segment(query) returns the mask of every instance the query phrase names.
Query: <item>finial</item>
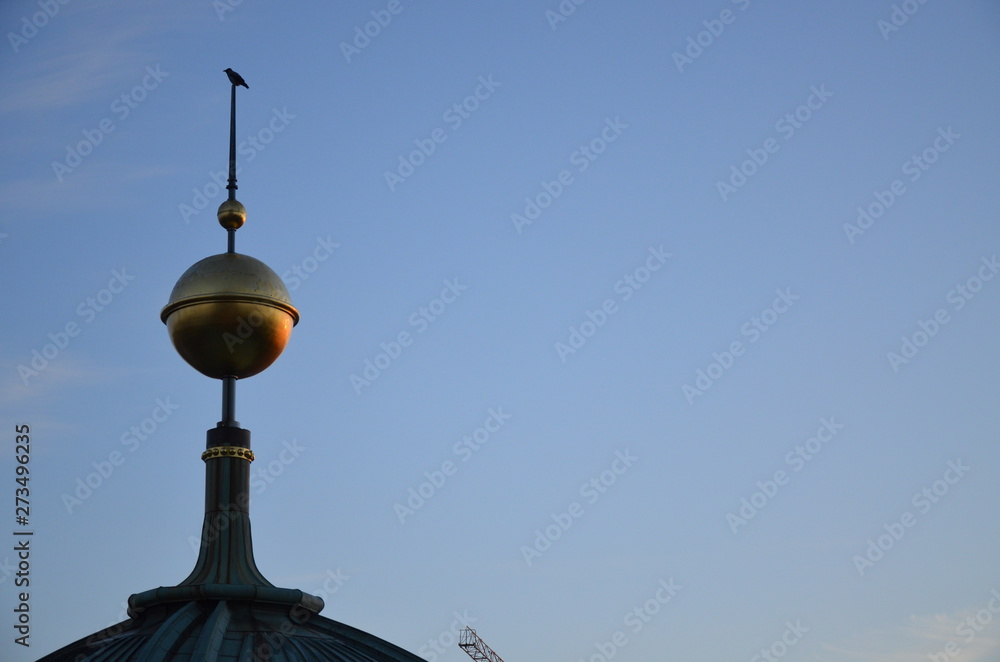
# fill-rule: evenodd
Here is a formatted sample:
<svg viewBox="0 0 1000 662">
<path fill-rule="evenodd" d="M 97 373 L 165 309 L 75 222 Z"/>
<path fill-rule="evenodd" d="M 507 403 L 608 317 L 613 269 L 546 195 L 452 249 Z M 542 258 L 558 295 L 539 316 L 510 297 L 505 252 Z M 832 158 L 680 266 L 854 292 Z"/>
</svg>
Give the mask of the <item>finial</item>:
<svg viewBox="0 0 1000 662">
<path fill-rule="evenodd" d="M 175 348 L 190 365 L 206 376 L 223 380 L 223 427 L 239 427 L 235 417 L 235 381 L 255 375 L 270 366 L 284 350 L 299 315 L 281 278 L 262 261 L 235 252 L 233 235 L 244 223 L 247 211 L 235 197 L 235 87 L 246 85 L 241 76 L 227 69 L 232 86 L 230 197 L 219 206 L 219 223 L 229 232 L 229 251 L 203 259 L 188 269 L 177 282 L 161 315 Z"/>
<path fill-rule="evenodd" d="M 246 208 L 234 198 L 237 187 L 236 178 L 236 89 L 239 85 L 249 90 L 249 87 L 241 76 L 230 68 L 224 70 L 231 84 L 231 113 L 229 163 L 229 176 L 227 185 L 228 199 L 220 205 L 217 215 L 220 225 L 227 230 L 228 238 L 228 253 L 235 253 L 235 233 L 246 221 Z"/>
<path fill-rule="evenodd" d="M 235 601 L 301 605 L 315 614 L 322 608 L 322 600 L 297 592 L 276 588 L 260 573 L 254 561 L 249 521 L 250 464 L 254 459 L 249 432 L 236 419 L 236 382 L 258 374 L 271 365 L 284 350 L 299 316 L 282 279 L 264 263 L 252 257 L 234 252 L 234 234 L 245 222 L 246 210 L 235 198 L 235 118 L 236 86 L 247 86 L 239 74 L 227 69 L 232 88 L 229 198 L 219 206 L 218 219 L 229 235 L 229 251 L 202 259 L 187 269 L 177 282 L 160 314 L 176 350 L 187 363 L 204 375 L 222 382 L 222 417 L 215 427 L 207 431 L 205 452 L 200 455 L 206 465 L 206 492 L 202 539 L 194 571 L 176 587 L 163 587 L 130 597 L 130 616 L 150 606 L 177 601 Z M 208 647 L 217 646 L 223 628 L 215 628 L 212 640 L 196 649 L 193 658 L 206 659 Z"/>
</svg>

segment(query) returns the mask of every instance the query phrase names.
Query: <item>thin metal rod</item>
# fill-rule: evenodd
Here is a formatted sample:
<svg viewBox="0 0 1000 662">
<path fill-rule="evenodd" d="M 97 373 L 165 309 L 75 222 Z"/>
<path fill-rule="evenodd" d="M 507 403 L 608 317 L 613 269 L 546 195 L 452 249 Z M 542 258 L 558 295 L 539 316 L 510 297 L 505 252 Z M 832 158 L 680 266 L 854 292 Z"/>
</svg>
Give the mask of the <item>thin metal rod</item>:
<svg viewBox="0 0 1000 662">
<path fill-rule="evenodd" d="M 221 426 L 239 427 L 239 423 L 235 419 L 235 393 L 236 377 L 230 376 L 225 376 L 222 380 L 223 389 L 222 408 L 222 419 Z"/>
<path fill-rule="evenodd" d="M 237 188 L 236 179 L 236 85 L 233 83 L 231 93 L 231 115 L 230 138 L 229 163 L 229 175 L 227 187 L 229 200 L 235 200 L 235 192 Z"/>
<path fill-rule="evenodd" d="M 227 230 L 228 234 L 228 244 L 227 253 L 235 253 L 235 238 L 236 230 L 231 228 Z"/>
</svg>

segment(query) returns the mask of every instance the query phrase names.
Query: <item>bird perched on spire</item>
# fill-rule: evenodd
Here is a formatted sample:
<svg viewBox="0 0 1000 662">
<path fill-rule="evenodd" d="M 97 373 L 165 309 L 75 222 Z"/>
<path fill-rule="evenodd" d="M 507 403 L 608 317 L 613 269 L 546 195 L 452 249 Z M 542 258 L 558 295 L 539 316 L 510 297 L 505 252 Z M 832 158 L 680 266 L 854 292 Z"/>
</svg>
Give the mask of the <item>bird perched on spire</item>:
<svg viewBox="0 0 1000 662">
<path fill-rule="evenodd" d="M 227 74 L 230 81 L 234 86 L 242 86 L 249 89 L 249 87 L 241 76 L 230 68 L 224 70 Z"/>
</svg>

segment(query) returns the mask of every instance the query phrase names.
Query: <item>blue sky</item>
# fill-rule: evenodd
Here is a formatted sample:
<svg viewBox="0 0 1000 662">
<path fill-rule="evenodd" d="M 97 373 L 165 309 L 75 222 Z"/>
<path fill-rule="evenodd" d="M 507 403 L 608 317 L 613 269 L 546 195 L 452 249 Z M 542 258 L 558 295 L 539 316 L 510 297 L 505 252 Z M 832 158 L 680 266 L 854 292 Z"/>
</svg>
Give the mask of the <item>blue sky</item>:
<svg viewBox="0 0 1000 662">
<path fill-rule="evenodd" d="M 227 165 L 229 66 L 251 85 L 239 94 L 240 198 L 249 212 L 236 246 L 281 273 L 303 318 L 275 366 L 238 385 L 237 419 L 254 434 L 253 522 L 258 566 L 273 583 L 323 595 L 326 616 L 365 629 L 437 662 L 466 660 L 451 633 L 468 621 L 505 660 L 754 660 L 764 650 L 777 659 L 855 662 L 989 662 L 1000 652 L 1000 601 L 997 403 L 1000 207 L 997 121 L 1000 8 L 995 2 L 614 2 L 424 2 L 409 0 L 294 5 L 259 1 L 124 2 L 4 2 L 0 110 L 0 267 L 8 306 L 0 334 L 0 473 L 13 519 L 15 424 L 31 428 L 31 648 L 13 644 L 14 576 L 3 570 L 3 660 L 30 660 L 117 621 L 129 594 L 181 581 L 193 566 L 203 510 L 203 433 L 220 419 L 220 385 L 190 369 L 173 351 L 158 315 L 176 279 L 195 261 L 226 249 L 213 213 L 225 195 L 215 182 Z M 98 486 L 73 503 L 87 477 Z M 0 557 L 9 570 L 13 536 Z"/>
</svg>

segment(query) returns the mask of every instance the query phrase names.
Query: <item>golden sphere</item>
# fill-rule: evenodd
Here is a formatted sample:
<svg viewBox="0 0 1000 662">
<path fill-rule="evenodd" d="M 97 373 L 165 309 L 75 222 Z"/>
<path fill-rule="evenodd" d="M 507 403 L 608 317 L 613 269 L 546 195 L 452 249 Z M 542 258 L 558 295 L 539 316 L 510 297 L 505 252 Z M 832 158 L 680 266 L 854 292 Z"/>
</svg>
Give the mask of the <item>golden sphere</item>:
<svg viewBox="0 0 1000 662">
<path fill-rule="evenodd" d="M 217 213 L 217 217 L 219 222 L 222 227 L 228 230 L 237 230 L 243 226 L 246 220 L 247 214 L 246 210 L 243 204 L 236 200 L 226 200 L 220 206 Z"/>
<path fill-rule="evenodd" d="M 206 258 L 192 265 L 178 280 L 160 317 L 166 325 L 173 345 L 184 360 L 204 375 L 219 379 L 229 376 L 241 379 L 255 375 L 270 366 L 284 350 L 299 316 L 280 277 L 264 263 L 252 257 L 235 253 L 225 253 Z"/>
</svg>

